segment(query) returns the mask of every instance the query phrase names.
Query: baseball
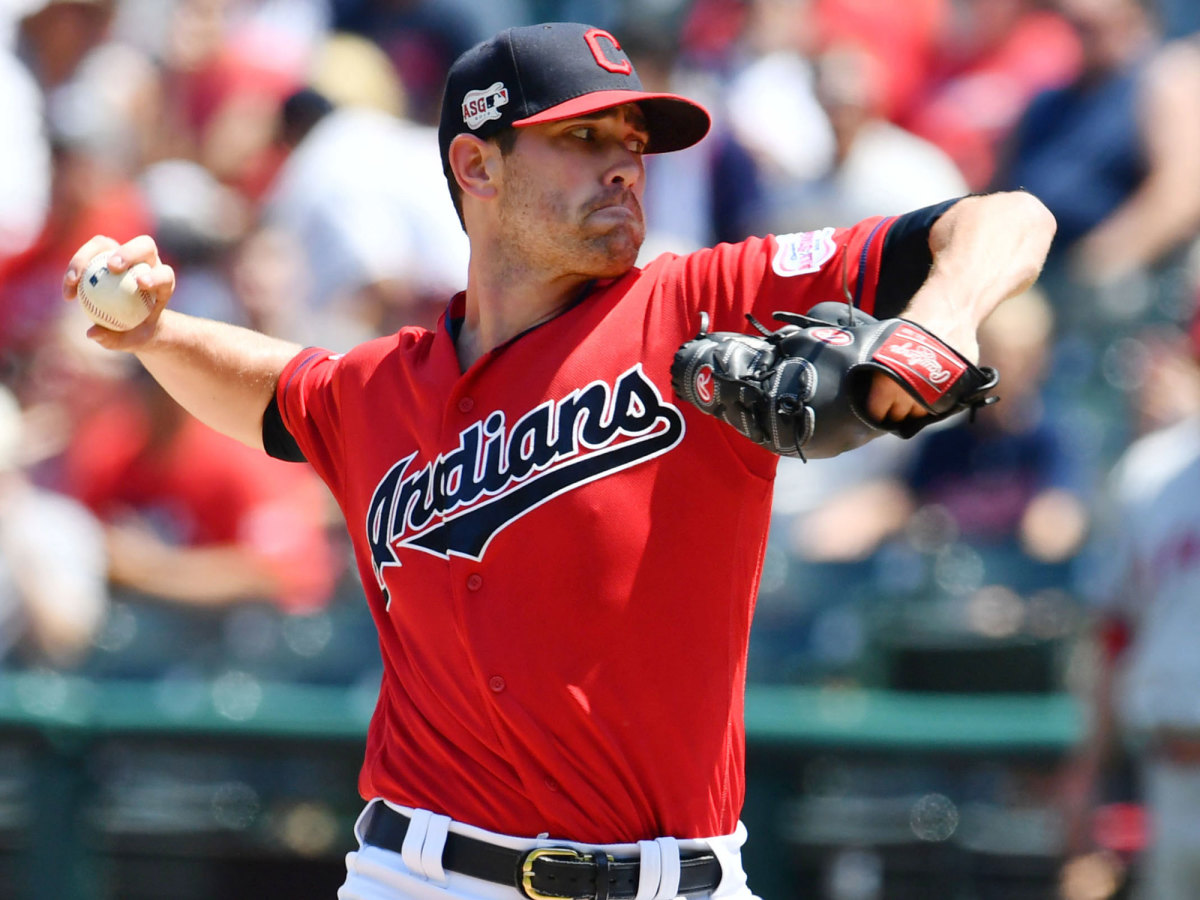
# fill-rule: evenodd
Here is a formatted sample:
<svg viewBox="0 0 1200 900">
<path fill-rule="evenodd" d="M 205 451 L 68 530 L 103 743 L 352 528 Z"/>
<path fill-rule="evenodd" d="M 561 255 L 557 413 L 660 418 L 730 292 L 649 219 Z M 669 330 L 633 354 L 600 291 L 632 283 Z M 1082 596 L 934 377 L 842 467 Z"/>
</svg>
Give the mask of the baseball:
<svg viewBox="0 0 1200 900">
<path fill-rule="evenodd" d="M 78 286 L 78 296 L 82 308 L 91 320 L 102 327 L 115 331 L 128 331 L 144 321 L 155 307 L 155 299 L 152 293 L 137 287 L 136 278 L 138 273 L 150 269 L 145 263 L 137 263 L 122 273 L 111 273 L 105 265 L 112 251 L 107 251 L 95 256 L 85 269 Z"/>
</svg>

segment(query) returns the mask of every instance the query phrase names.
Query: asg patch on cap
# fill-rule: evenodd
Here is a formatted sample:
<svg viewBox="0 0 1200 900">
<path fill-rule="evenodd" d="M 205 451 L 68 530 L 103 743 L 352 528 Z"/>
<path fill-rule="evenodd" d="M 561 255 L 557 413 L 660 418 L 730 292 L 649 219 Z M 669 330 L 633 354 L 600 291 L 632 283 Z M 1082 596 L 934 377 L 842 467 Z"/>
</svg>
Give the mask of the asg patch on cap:
<svg viewBox="0 0 1200 900">
<path fill-rule="evenodd" d="M 497 81 L 483 90 L 472 90 L 467 92 L 462 103 L 463 122 L 472 130 L 476 130 L 488 121 L 502 118 L 500 108 L 509 103 L 509 92 L 502 82 Z"/>
</svg>

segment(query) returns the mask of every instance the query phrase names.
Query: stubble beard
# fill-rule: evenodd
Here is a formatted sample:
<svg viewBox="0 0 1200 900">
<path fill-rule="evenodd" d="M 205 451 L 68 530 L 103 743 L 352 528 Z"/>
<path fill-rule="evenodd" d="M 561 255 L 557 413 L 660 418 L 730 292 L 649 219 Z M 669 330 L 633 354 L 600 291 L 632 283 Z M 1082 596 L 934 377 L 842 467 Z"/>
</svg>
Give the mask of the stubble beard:
<svg viewBox="0 0 1200 900">
<path fill-rule="evenodd" d="M 619 189 L 597 198 L 580 208 L 572 209 L 561 195 L 542 195 L 522 178 L 511 184 L 500 212 L 510 262 L 558 275 L 581 275 L 591 278 L 608 278 L 622 275 L 635 265 L 645 234 L 640 205 L 634 197 L 637 213 L 626 220 L 610 223 L 591 221 L 590 214 L 616 201 L 624 192 Z"/>
</svg>

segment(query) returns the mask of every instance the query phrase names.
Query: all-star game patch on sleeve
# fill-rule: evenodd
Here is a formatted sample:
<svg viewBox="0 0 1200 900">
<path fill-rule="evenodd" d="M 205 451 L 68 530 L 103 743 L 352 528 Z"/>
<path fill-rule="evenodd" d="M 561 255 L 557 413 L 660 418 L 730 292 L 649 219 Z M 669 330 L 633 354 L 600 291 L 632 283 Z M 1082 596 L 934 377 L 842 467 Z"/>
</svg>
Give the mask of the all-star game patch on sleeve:
<svg viewBox="0 0 1200 900">
<path fill-rule="evenodd" d="M 708 314 L 712 331 L 746 331 L 745 315 L 749 313 L 772 328 L 772 315 L 777 311 L 805 312 L 818 303 L 828 301 L 847 302 L 876 317 L 893 317 L 900 313 L 927 276 L 932 260 L 928 242 L 929 229 L 957 199 L 898 216 L 868 218 L 848 228 L 831 227 L 810 231 L 750 238 L 737 244 L 723 244 L 671 261 L 670 266 L 679 268 L 676 296 L 685 319 L 697 323 L 699 310 Z"/>
<path fill-rule="evenodd" d="M 874 217 L 849 228 L 827 227 L 819 230 L 751 238 L 736 244 L 725 244 L 687 256 L 679 296 L 685 317 L 697 325 L 699 310 L 708 314 L 712 331 L 745 332 L 749 326 L 745 319 L 747 312 L 770 326 L 775 311 L 803 312 L 822 301 L 841 301 L 850 293 L 858 307 L 868 312 L 873 308 L 884 239 L 894 219 Z"/>
</svg>

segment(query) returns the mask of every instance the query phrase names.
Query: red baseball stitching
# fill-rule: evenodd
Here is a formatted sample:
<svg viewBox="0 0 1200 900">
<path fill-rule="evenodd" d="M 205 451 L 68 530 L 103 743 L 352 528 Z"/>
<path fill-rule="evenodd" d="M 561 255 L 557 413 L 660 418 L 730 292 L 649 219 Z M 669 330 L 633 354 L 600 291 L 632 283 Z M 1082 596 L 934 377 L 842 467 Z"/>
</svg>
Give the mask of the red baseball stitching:
<svg viewBox="0 0 1200 900">
<path fill-rule="evenodd" d="M 79 293 L 80 301 L 92 318 L 102 320 L 101 324 L 108 324 L 114 326 L 114 330 L 129 330 L 136 326 L 139 322 L 126 326 L 100 307 L 96 303 L 89 295 L 87 289 L 82 286 L 86 282 L 81 282 Z M 147 311 L 147 317 L 154 307 L 154 300 L 148 291 L 139 288 L 139 295 Z"/>
</svg>

